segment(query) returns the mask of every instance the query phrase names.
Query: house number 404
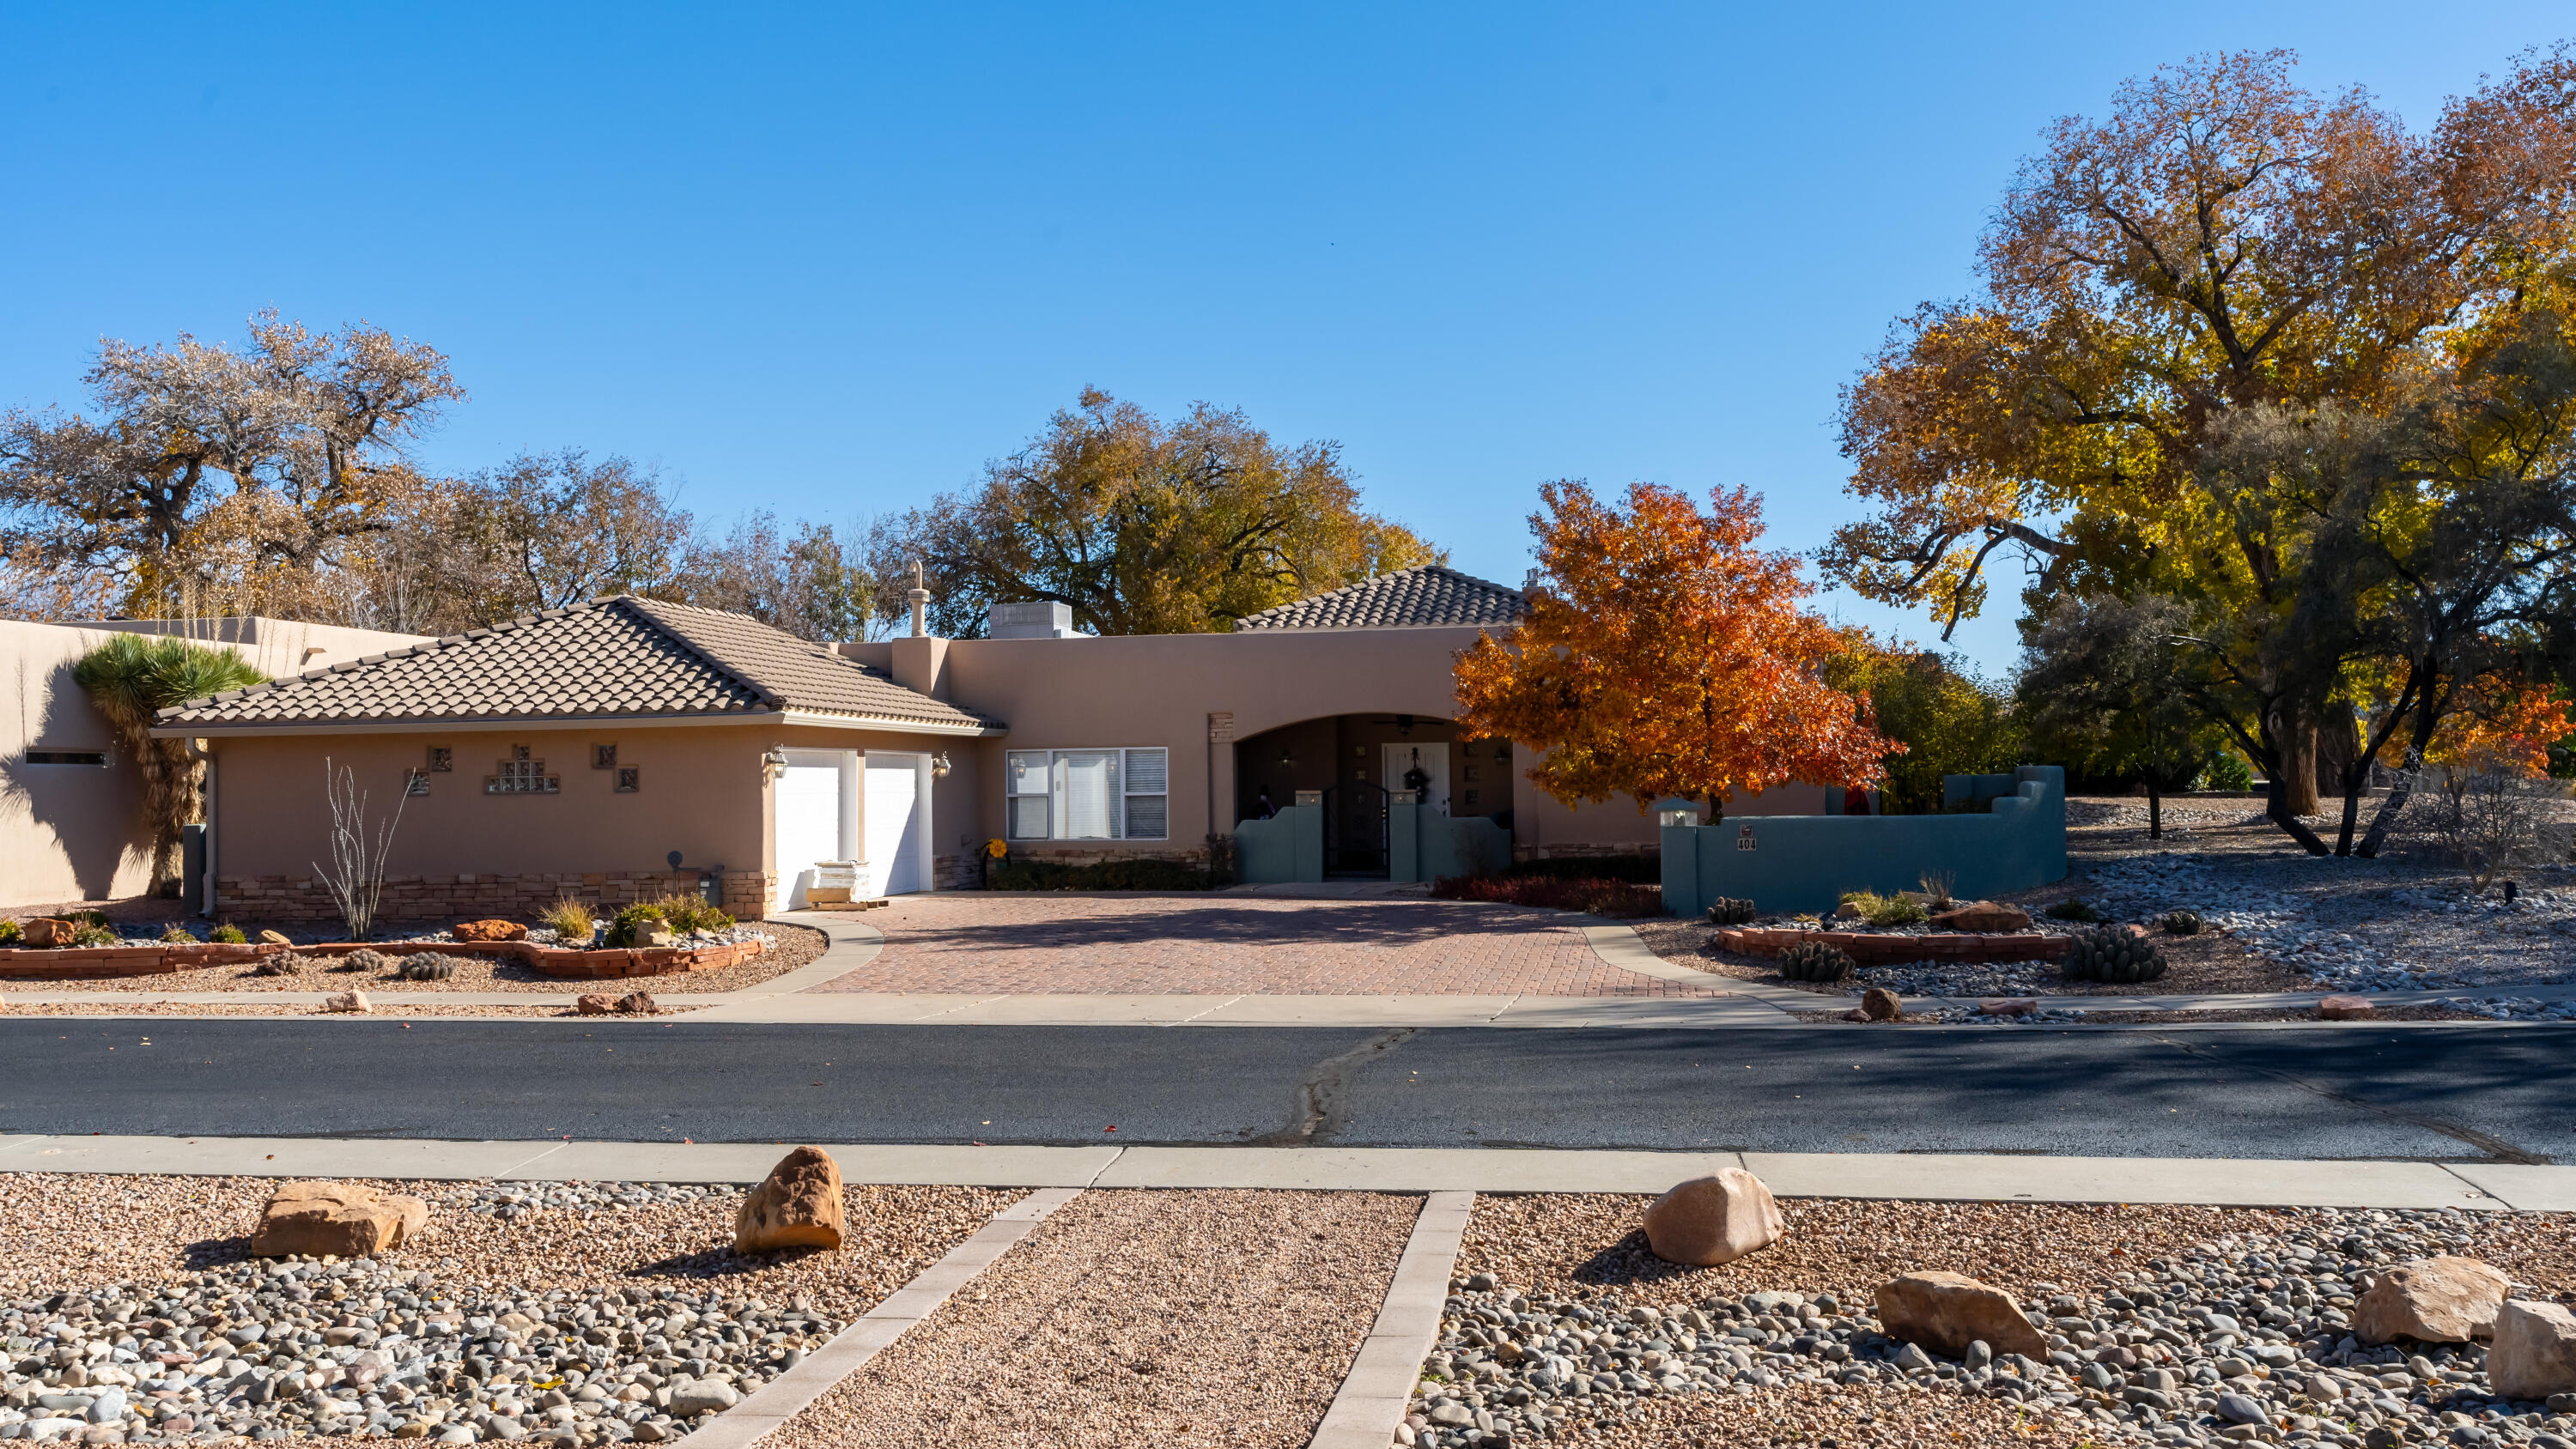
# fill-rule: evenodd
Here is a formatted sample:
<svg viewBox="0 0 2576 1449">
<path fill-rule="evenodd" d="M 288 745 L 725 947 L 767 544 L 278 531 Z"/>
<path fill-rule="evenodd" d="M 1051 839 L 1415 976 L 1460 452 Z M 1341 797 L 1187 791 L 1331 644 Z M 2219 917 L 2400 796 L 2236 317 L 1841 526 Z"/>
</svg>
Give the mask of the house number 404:
<svg viewBox="0 0 2576 1449">
<path fill-rule="evenodd" d="M 1736 847 L 1740 851 L 1753 851 L 1758 847 L 1753 827 L 1745 824 L 1739 830 Z"/>
</svg>

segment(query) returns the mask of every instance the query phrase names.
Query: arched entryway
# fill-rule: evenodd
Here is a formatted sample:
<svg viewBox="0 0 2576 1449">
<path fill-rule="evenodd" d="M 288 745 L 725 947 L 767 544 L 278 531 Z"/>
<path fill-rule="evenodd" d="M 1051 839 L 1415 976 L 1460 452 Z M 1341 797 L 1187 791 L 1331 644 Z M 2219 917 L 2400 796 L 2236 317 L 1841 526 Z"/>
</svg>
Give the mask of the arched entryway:
<svg viewBox="0 0 2576 1449">
<path fill-rule="evenodd" d="M 1237 820 L 1265 819 L 1308 798 L 1321 805 L 1324 869 L 1329 878 L 1385 879 L 1389 873 L 1389 792 L 1413 790 L 1425 809 L 1440 816 L 1487 816 L 1508 834 L 1511 824 L 1512 747 L 1507 741 L 1465 737 L 1453 721 L 1434 717 L 1392 712 L 1325 716 L 1278 727 L 1234 742 Z"/>
</svg>

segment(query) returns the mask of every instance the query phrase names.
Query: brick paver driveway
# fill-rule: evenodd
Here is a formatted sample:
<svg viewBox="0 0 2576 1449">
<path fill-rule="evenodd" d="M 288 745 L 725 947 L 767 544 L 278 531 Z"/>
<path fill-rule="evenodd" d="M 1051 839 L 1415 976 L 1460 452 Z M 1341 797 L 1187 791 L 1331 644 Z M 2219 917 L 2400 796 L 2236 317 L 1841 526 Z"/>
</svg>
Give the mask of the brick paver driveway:
<svg viewBox="0 0 2576 1449">
<path fill-rule="evenodd" d="M 1168 895 L 960 893 L 905 897 L 856 917 L 886 932 L 887 945 L 873 962 L 816 990 L 996 994 L 1278 994 L 1704 997 L 1722 994 L 1617 969 L 1599 960 L 1568 915 L 1550 911 L 1456 902 L 1300 900 Z"/>
</svg>

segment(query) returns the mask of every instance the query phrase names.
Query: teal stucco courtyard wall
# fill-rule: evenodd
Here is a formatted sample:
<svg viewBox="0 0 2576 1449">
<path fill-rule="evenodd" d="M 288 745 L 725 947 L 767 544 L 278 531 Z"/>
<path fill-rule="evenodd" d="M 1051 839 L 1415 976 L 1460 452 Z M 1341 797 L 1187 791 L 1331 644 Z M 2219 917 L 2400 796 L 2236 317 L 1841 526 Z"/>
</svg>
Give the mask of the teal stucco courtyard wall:
<svg viewBox="0 0 2576 1449">
<path fill-rule="evenodd" d="M 1761 911 L 1829 912 L 1844 892 L 1916 890 L 1928 874 L 1947 875 L 1952 892 L 1962 900 L 2010 893 L 2061 880 L 2067 875 L 2063 769 L 2025 765 L 2009 775 L 1945 776 L 1944 801 L 1953 809 L 1983 801 L 1985 812 L 1910 816 L 1769 816 L 1729 818 L 1711 826 L 1667 826 L 1661 830 L 1663 898 L 1674 916 L 1697 918 L 1720 896 L 1752 900 Z"/>
</svg>

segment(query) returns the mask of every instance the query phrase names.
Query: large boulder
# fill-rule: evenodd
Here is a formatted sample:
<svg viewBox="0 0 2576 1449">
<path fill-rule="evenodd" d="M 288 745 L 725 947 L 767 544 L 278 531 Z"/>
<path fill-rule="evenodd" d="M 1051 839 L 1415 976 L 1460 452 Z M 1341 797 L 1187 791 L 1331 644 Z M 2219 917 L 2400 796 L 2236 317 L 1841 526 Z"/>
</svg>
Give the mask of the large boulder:
<svg viewBox="0 0 2576 1449">
<path fill-rule="evenodd" d="M 575 1004 L 577 1015 L 594 1016 L 613 1014 L 617 1011 L 617 998 L 605 993 L 585 993 L 578 997 Z"/>
<path fill-rule="evenodd" d="M 2330 995 L 2321 999 L 2318 1006 L 2319 1018 L 2326 1020 L 2351 1020 L 2370 1019 L 2376 1016 L 2376 1005 L 2370 998 L 2356 995 Z"/>
<path fill-rule="evenodd" d="M 1725 1168 L 1713 1175 L 1688 1180 L 1667 1191 L 1645 1211 L 1644 1227 L 1651 1250 L 1666 1261 L 1697 1266 L 1713 1266 L 1730 1262 L 1773 1244 L 1785 1234 L 1785 1223 L 1773 1195 L 1756 1176 L 1739 1168 Z"/>
<path fill-rule="evenodd" d="M 2030 1323 L 2015 1300 L 2003 1291 L 1961 1274 L 1935 1270 L 1904 1275 L 1878 1288 L 1874 1299 L 1883 1333 L 1951 1358 L 1963 1357 L 1972 1342 L 1984 1342 L 1995 1355 L 2014 1353 L 2043 1360 L 2049 1352 L 2044 1338 Z"/>
<path fill-rule="evenodd" d="M 365 1014 L 372 1012 L 371 1003 L 362 991 L 349 991 L 329 994 L 323 1004 L 323 1010 L 332 1013 Z"/>
<path fill-rule="evenodd" d="M 615 1011 L 622 1014 L 637 1014 L 646 1015 L 657 1014 L 659 1009 L 653 997 L 647 992 L 638 990 L 617 998 L 614 1003 Z"/>
<path fill-rule="evenodd" d="M 343 1258 L 371 1257 L 416 1239 L 427 1221 L 428 1203 L 417 1197 L 379 1192 L 356 1184 L 331 1182 L 292 1182 L 281 1185 L 266 1205 L 252 1239 L 251 1253 L 259 1257 L 336 1255 Z"/>
<path fill-rule="evenodd" d="M 70 947 L 77 929 L 73 922 L 57 918 L 31 918 L 22 923 L 23 940 L 26 947 L 51 949 Z"/>
<path fill-rule="evenodd" d="M 2499 1308 L 2493 1327 L 2493 1343 L 2484 1362 L 2494 1395 L 2508 1399 L 2543 1400 L 2558 1394 L 2576 1392 L 2576 1314 L 2558 1303 L 2509 1300 Z"/>
<path fill-rule="evenodd" d="M 462 923 L 452 928 L 450 935 L 459 942 L 502 942 L 524 940 L 529 932 L 526 926 L 499 919 L 487 919 Z"/>
<path fill-rule="evenodd" d="M 1973 933 L 1997 933 L 2023 931 L 2030 928 L 2031 922 L 2027 913 L 2017 907 L 1986 902 L 1974 902 L 1930 917 L 1930 923 L 1939 929 Z"/>
<path fill-rule="evenodd" d="M 2503 1274 L 2477 1260 L 2441 1254 L 2387 1270 L 2359 1297 L 2352 1312 L 2352 1332 L 2362 1343 L 2385 1344 L 2402 1338 L 2430 1342 L 2469 1342 L 2492 1334 L 2510 1282 Z"/>
<path fill-rule="evenodd" d="M 835 1161 L 820 1148 L 805 1145 L 789 1153 L 746 1197 L 737 1215 L 735 1249 L 747 1253 L 799 1247 L 839 1248 L 845 1222 L 844 1181 Z"/>
<path fill-rule="evenodd" d="M 1896 993 L 1884 987 L 1873 987 L 1864 994 L 1860 1010 L 1865 1020 L 1882 1021 L 1894 1020 L 1902 1014 L 1902 1000 Z"/>
</svg>

